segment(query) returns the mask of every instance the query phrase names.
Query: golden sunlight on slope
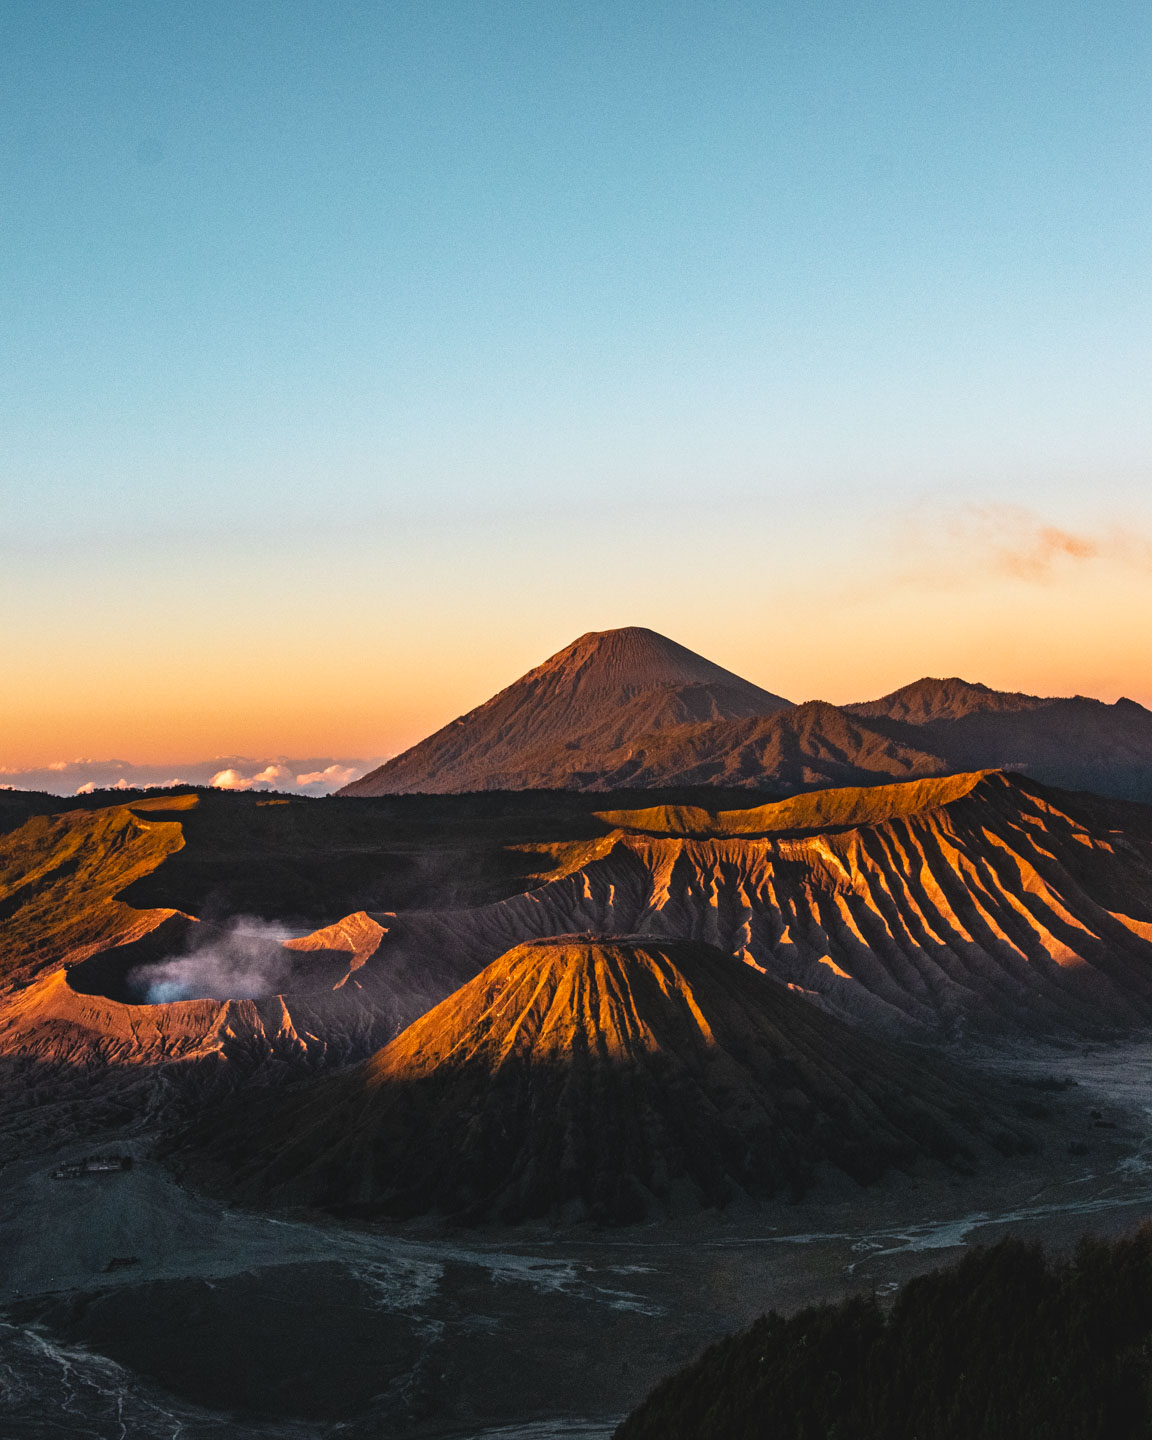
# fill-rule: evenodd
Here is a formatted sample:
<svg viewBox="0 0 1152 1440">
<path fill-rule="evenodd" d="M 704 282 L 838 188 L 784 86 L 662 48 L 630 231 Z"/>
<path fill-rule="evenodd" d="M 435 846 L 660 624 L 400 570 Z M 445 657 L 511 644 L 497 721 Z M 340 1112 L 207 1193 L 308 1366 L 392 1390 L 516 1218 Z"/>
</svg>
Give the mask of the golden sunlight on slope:
<svg viewBox="0 0 1152 1440">
<path fill-rule="evenodd" d="M 709 945 L 629 936 L 570 936 L 519 945 L 418 1021 L 361 1067 L 287 1094 L 243 1102 L 195 1127 L 187 1142 L 244 1198 L 319 1205 L 359 1214 L 442 1213 L 467 1222 L 547 1215 L 625 1223 L 656 1213 L 802 1192 L 825 1165 L 863 1184 L 929 1157 L 968 1168 L 992 1146 L 1009 1153 L 1027 1145 L 1023 1132 L 994 1115 L 980 1086 L 852 1031 Z"/>
<path fill-rule="evenodd" d="M 1152 1015 L 1152 818 L 1145 808 L 1050 791 L 1014 776 L 995 773 L 873 789 L 823 792 L 773 806 L 714 817 L 702 808 L 600 813 L 616 827 L 606 836 L 553 847 L 559 864 L 557 876 L 525 894 L 475 909 L 395 916 L 372 962 L 359 972 L 363 986 L 393 990 L 403 975 L 419 973 L 422 956 L 450 955 L 470 974 L 525 937 L 591 929 L 703 940 L 800 989 L 834 1013 L 879 1028 L 980 1026 L 1042 1033 L 1148 1023 Z"/>
<path fill-rule="evenodd" d="M 260 808 L 239 797 L 215 797 L 176 820 L 136 805 L 31 820 L 0 841 L 7 912 L 0 934 L 9 986 L 0 999 L 0 1050 L 74 1064 L 152 1064 L 179 1054 L 310 1068 L 361 1059 L 514 947 L 533 938 L 590 931 L 703 941 L 803 994 L 810 1004 L 876 1032 L 958 1034 L 969 1028 L 1038 1034 L 1099 1034 L 1152 1022 L 1152 818 L 1146 808 L 1066 794 L 995 772 L 886 787 L 820 792 L 771 805 L 713 812 L 702 805 L 596 812 L 591 797 L 415 797 Z M 310 933 L 276 931 L 243 940 L 237 970 L 230 929 L 188 915 L 197 893 L 210 897 L 239 864 L 257 896 L 335 896 L 341 904 L 361 883 L 392 904 L 353 908 Z M 213 953 L 222 943 L 233 969 L 165 989 L 172 962 Z M 250 956 L 266 968 L 257 977 L 243 972 Z"/>
<path fill-rule="evenodd" d="M 183 805 L 167 798 L 135 805 L 38 817 L 0 839 L 0 969 L 4 983 L 30 980 L 42 965 L 58 962 L 64 956 L 76 961 L 101 948 L 141 936 L 173 913 L 169 908 L 138 912 L 114 898 L 131 883 L 153 871 L 184 844 L 180 823 L 136 813 L 185 809 L 196 797 L 187 796 Z"/>
<path fill-rule="evenodd" d="M 782 832 L 800 833 L 877 824 L 947 804 L 968 794 L 984 776 L 980 772 L 919 780 L 892 785 L 817 791 L 761 806 L 731 811 L 710 811 L 701 807 L 659 806 L 638 810 L 597 812 L 604 821 L 624 831 L 694 837 L 767 835 Z"/>
</svg>

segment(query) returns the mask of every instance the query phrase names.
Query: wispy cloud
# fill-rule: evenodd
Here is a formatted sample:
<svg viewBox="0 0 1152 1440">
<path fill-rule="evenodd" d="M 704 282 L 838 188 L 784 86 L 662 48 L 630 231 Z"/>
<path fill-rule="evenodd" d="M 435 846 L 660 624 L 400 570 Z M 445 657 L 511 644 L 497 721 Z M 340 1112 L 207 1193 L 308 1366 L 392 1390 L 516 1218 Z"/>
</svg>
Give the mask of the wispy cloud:
<svg viewBox="0 0 1152 1440">
<path fill-rule="evenodd" d="M 1008 504 L 969 505 L 945 512 L 917 513 L 902 522 L 896 539 L 899 555 L 895 578 L 901 583 L 920 586 L 954 588 L 999 575 L 1032 585 L 1052 584 L 1091 566 L 1109 565 L 1152 572 L 1152 542 L 1139 534 L 1113 527 L 1093 531 L 1068 529 L 1054 524 L 1030 509 Z"/>
<path fill-rule="evenodd" d="M 1023 580 L 1040 582 L 1049 581 L 1065 564 L 1100 559 L 1114 546 L 1107 537 L 1073 532 L 1044 522 L 1040 517 L 1023 508 L 1005 505 L 967 506 L 950 524 L 951 533 L 963 549 L 979 553 L 990 568 Z"/>
</svg>

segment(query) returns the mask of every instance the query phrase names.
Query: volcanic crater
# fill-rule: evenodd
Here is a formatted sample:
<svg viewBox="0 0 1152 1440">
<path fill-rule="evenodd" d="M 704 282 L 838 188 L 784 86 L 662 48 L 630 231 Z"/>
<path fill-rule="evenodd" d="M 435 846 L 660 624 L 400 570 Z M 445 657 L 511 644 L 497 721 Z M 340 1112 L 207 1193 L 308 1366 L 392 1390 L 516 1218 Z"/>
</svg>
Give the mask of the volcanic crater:
<svg viewBox="0 0 1152 1440">
<path fill-rule="evenodd" d="M 349 972 L 349 954 L 344 949 L 293 945 L 293 937 L 276 925 L 241 920 L 228 924 L 205 922 L 177 913 L 138 939 L 102 950 L 67 968 L 67 983 L 78 994 L 102 997 L 122 1004 L 155 1006 L 194 1000 L 238 1000 L 323 994 L 340 987 Z"/>
</svg>

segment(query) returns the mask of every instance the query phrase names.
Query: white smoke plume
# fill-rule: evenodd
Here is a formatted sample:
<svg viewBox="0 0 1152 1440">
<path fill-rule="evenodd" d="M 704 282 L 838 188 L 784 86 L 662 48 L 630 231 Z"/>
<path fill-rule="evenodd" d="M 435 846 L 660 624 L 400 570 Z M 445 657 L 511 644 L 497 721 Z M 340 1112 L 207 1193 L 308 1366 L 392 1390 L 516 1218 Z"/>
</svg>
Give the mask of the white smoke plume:
<svg viewBox="0 0 1152 1440">
<path fill-rule="evenodd" d="M 284 943 L 296 933 L 279 924 L 245 916 L 236 916 L 224 927 L 205 927 L 196 931 L 189 949 L 182 955 L 157 963 L 139 966 L 128 975 L 128 985 L 150 1005 L 190 999 L 260 999 L 284 992 L 293 968 L 294 952 L 284 949 Z"/>
</svg>

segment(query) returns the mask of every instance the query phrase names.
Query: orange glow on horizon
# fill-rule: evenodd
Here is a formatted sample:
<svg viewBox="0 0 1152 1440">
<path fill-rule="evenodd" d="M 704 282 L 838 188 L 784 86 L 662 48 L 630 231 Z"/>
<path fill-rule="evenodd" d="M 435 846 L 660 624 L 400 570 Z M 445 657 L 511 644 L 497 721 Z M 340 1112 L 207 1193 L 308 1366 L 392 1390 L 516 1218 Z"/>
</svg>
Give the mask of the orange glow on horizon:
<svg viewBox="0 0 1152 1440">
<path fill-rule="evenodd" d="M 505 687 L 587 629 L 611 626 L 576 622 L 564 630 L 500 640 L 490 632 L 429 635 L 423 648 L 398 646 L 367 671 L 355 657 L 329 652 L 304 671 L 269 646 L 256 664 L 218 656 L 181 670 L 140 666 L 130 680 L 95 666 L 38 673 L 22 688 L 10 684 L 0 705 L 1 763 L 9 769 L 83 757 L 172 765 L 226 754 L 373 757 L 397 753 Z M 922 598 L 912 612 L 905 611 L 897 644 L 892 613 L 863 602 L 826 635 L 793 627 L 789 634 L 704 632 L 704 627 L 625 614 L 620 623 L 645 623 L 768 689 L 798 701 L 817 698 L 843 703 L 874 698 L 925 675 L 956 675 L 1000 689 L 1050 695 L 1081 693 L 1112 701 L 1122 695 L 1152 706 L 1152 654 L 1129 633 L 1100 634 L 1087 620 L 1067 624 L 1057 643 L 1037 644 L 1035 617 L 1018 604 L 1014 620 L 949 632 L 940 606 Z"/>
<path fill-rule="evenodd" d="M 543 529 L 505 541 L 452 547 L 437 534 L 409 544 L 391 569 L 377 565 L 375 549 L 280 553 L 212 569 L 201 553 L 141 555 L 131 564 L 99 556 L 55 589 L 42 568 L 18 577 L 30 596 L 24 627 L 0 634 L 0 767 L 15 768 L 86 757 L 171 766 L 226 755 L 372 758 L 397 753 L 493 695 L 586 631 L 643 624 L 775 693 L 797 701 L 818 698 L 841 704 L 878 697 L 924 676 L 958 676 L 999 689 L 1050 695 L 1081 693 L 1111 702 L 1123 695 L 1152 707 L 1152 633 L 1140 618 L 1152 612 L 1152 566 L 1134 525 L 1131 540 L 1108 529 L 1085 536 L 1003 508 L 963 511 L 959 525 L 847 527 L 829 534 L 817 558 L 809 534 L 759 549 L 754 525 L 735 551 L 730 534 L 687 536 L 683 525 L 651 545 L 614 531 L 599 547 Z"/>
</svg>

